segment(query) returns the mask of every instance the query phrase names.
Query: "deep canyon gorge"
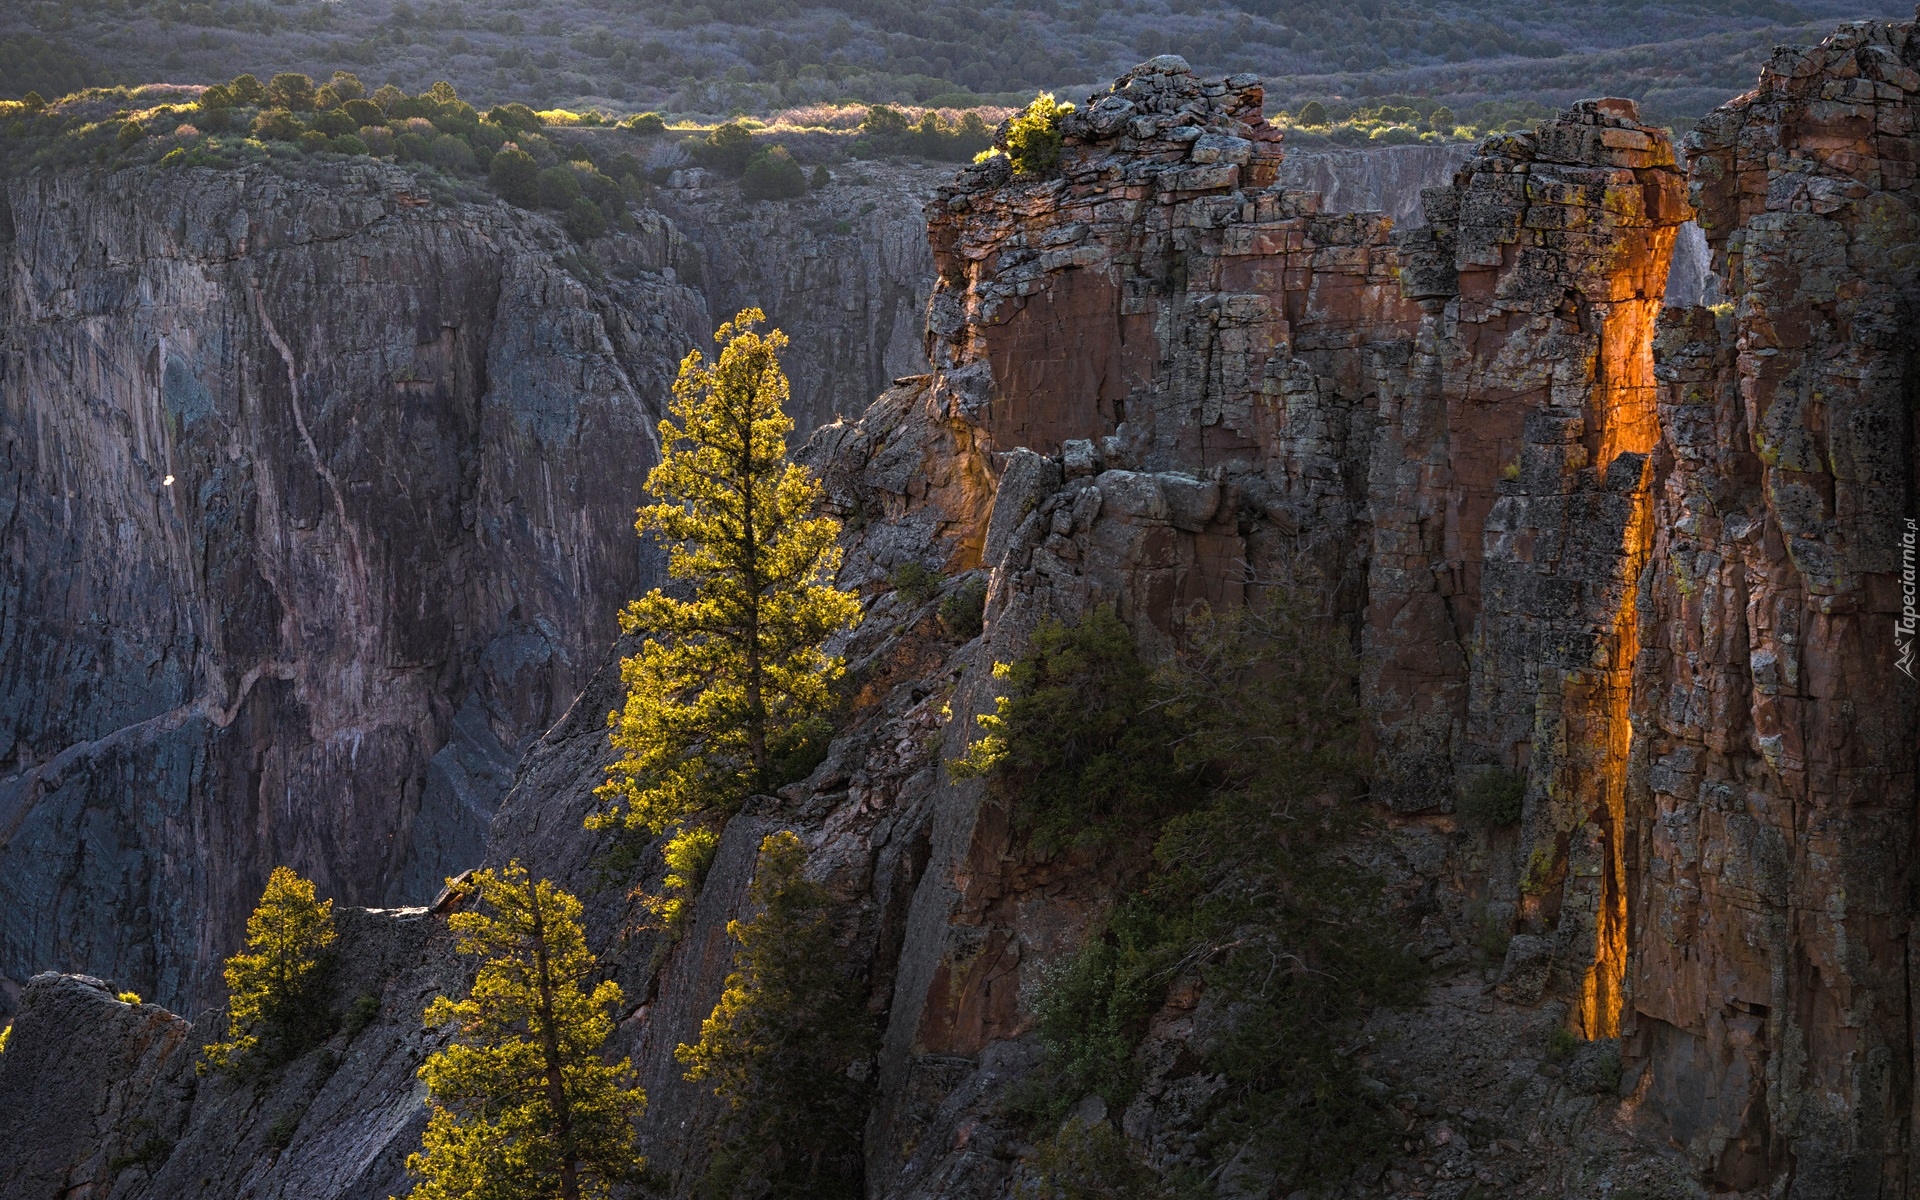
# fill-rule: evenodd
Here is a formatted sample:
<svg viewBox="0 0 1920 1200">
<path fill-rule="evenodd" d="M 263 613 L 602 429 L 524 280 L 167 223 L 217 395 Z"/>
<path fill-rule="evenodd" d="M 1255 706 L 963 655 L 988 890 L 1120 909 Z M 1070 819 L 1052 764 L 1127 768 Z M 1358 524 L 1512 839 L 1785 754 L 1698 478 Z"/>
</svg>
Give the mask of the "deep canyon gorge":
<svg viewBox="0 0 1920 1200">
<path fill-rule="evenodd" d="M 1193 602 L 1231 609 L 1277 580 L 1311 593 L 1357 650 L 1372 758 L 1368 863 L 1431 980 L 1419 1004 L 1369 1017 L 1350 1051 L 1406 1126 L 1401 1149 L 1327 1195 L 1905 1197 L 1920 1192 L 1912 922 L 1920 692 L 1899 664 L 1919 511 L 1920 33 L 1912 22 L 1858 22 L 1771 58 L 1756 84 L 1675 143 L 1625 100 L 1599 99 L 1474 148 L 1293 156 L 1264 117 L 1257 78 L 1200 79 L 1171 56 L 1147 61 L 1065 119 L 1058 171 L 1014 177 L 1004 156 L 953 171 L 881 163 L 789 207 L 667 189 L 637 231 L 576 248 L 550 221 L 499 205 L 433 203 L 386 166 L 48 172 L 12 182 L 0 218 L 8 265 L 0 355 L 0 989 L 15 1032 L 0 1062 L 0 1168 L 21 1196 L 378 1197 L 403 1193 L 421 1127 L 422 1004 L 463 980 L 435 900 L 446 875 L 513 857 L 582 895 L 597 952 L 630 998 L 616 1037 L 651 1098 L 640 1136 L 663 1193 L 691 1194 L 717 1104 L 674 1060 L 721 992 L 762 834 L 798 832 L 879 1028 L 863 1147 L 870 1196 L 1007 1196 L 1030 1149 L 1005 1119 L 1004 1097 L 1035 1065 L 1030 990 L 1117 902 L 1096 861 L 1033 852 L 978 784 L 947 772 L 1036 628 L 1110 604 L 1145 647 L 1172 645 Z M 868 617 L 842 646 L 858 689 L 825 763 L 731 819 L 679 942 L 635 932 L 635 897 L 584 820 L 608 760 L 605 715 L 621 702 L 613 612 L 661 573 L 631 527 L 676 362 L 749 302 L 790 331 L 797 457 L 822 477 Z M 195 1077 L 196 1029 L 269 869 L 288 862 L 343 906 L 340 994 L 378 996 L 378 1018 L 262 1083 Z M 1143 1034 L 1138 1092 L 1110 1121 L 1156 1171 L 1192 1169 L 1197 1122 L 1222 1084 L 1187 1052 L 1209 1018 L 1205 996 L 1177 987 Z M 984 631 L 963 642 L 897 582 L 907 563 L 986 590 Z M 1524 784 L 1517 824 L 1473 829 L 1456 802 L 1496 774 Z M 1219 1195 L 1270 1195 L 1253 1168 L 1213 1175 Z"/>
</svg>

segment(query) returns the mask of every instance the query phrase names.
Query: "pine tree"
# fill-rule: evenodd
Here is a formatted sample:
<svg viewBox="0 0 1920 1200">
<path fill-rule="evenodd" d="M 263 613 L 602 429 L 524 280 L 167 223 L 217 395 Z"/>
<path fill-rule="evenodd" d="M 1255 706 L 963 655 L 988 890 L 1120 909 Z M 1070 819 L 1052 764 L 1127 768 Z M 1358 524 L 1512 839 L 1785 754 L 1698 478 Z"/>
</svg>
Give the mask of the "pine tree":
<svg viewBox="0 0 1920 1200">
<path fill-rule="evenodd" d="M 820 648 L 827 637 L 858 622 L 858 599 L 830 585 L 840 560 L 837 520 L 817 514 L 820 486 L 805 468 L 787 461 L 785 440 L 793 425 L 781 409 L 789 390 L 777 356 L 788 340 L 777 330 L 763 336 L 753 330 L 765 314 L 747 308 L 715 334 L 723 349 L 710 366 L 696 350 L 681 363 L 668 420 L 661 422 L 662 460 L 649 476 L 648 492 L 656 502 L 640 510 L 636 528 L 669 547 L 668 575 L 691 586 L 676 596 L 659 589 L 630 604 L 620 617 L 624 630 L 646 638 L 639 652 L 621 664 L 628 695 L 624 710 L 611 714 L 613 744 L 623 755 L 598 793 L 607 809 L 589 823 L 597 827 L 623 817 L 628 826 L 659 833 L 701 810 L 729 807 L 753 792 L 780 785 L 797 755 L 824 738 L 823 718 L 844 663 Z"/>
<path fill-rule="evenodd" d="M 331 901 L 316 902 L 314 884 L 284 866 L 274 868 L 262 897 L 247 923 L 247 951 L 227 959 L 223 975 L 230 992 L 228 1039 L 205 1045 L 206 1064 L 225 1070 L 270 1066 L 297 1056 L 332 1032 L 323 989 L 329 950 L 335 939 Z"/>
<path fill-rule="evenodd" d="M 702 1191 L 711 1196 L 850 1197 L 860 1194 L 858 1138 L 864 1089 L 848 1072 L 867 1052 L 871 1032 L 855 985 L 837 966 L 841 956 L 832 933 L 827 890 L 802 876 L 807 856 L 796 834 L 781 831 L 764 838 L 748 899 L 758 914 L 748 922 L 732 921 L 727 930 L 739 946 L 719 1003 L 702 1025 L 700 1041 L 675 1049 L 689 1080 L 709 1082 L 728 1105 L 728 1115 L 715 1132 L 715 1155 Z"/>
<path fill-rule="evenodd" d="M 408 1169 L 423 1180 L 410 1194 L 416 1200 L 589 1200 L 609 1195 L 612 1185 L 634 1178 L 645 1164 L 633 1151 L 633 1124 L 646 1105 L 643 1092 L 630 1084 L 630 1061 L 607 1064 L 600 1057 L 623 993 L 614 981 L 592 982 L 597 962 L 584 943 L 578 900 L 546 880 L 534 881 L 516 861 L 501 871 L 481 870 L 470 881 L 488 912 L 459 912 L 448 918 L 460 952 L 483 960 L 468 999 L 435 998 L 424 1014 L 428 1026 L 456 1025 L 456 1041 L 430 1056 L 418 1072 L 429 1088 L 430 1116 L 421 1152 L 408 1157 Z"/>
</svg>

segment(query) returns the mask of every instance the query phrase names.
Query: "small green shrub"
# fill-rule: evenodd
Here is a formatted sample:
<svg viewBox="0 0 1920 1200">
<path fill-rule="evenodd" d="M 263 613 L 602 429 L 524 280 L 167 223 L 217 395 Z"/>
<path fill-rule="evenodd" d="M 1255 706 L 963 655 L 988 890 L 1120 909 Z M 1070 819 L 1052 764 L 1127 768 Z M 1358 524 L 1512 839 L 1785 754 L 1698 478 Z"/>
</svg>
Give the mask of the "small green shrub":
<svg viewBox="0 0 1920 1200">
<path fill-rule="evenodd" d="M 754 154 L 747 163 L 742 178 L 742 191 L 751 200 L 789 199 L 802 195 L 807 191 L 806 177 L 802 169 L 784 147 L 776 146 L 768 150 Z"/>
<path fill-rule="evenodd" d="M 298 136 L 298 143 L 303 151 L 310 154 L 322 152 L 330 148 L 331 139 L 324 133 L 317 130 L 308 130 Z"/>
<path fill-rule="evenodd" d="M 1154 687 L 1153 668 L 1139 658 L 1131 632 L 1109 606 L 1099 607 L 1073 627 L 1050 621 L 1034 631 L 1030 652 L 1013 664 L 996 664 L 995 675 L 1006 682 L 1009 693 L 996 700 L 996 712 L 976 718 L 987 733 L 949 766 L 954 778 L 988 777 L 990 792 L 1010 800 L 1016 826 L 1044 849 L 1105 846 L 1167 816 L 1191 793 L 1191 771 L 1175 765 L 1166 750 L 1176 740 Z"/>
<path fill-rule="evenodd" d="M 601 236 L 607 231 L 608 223 L 600 207 L 583 196 L 578 196 L 568 205 L 562 221 L 563 227 L 576 242 L 585 242 Z"/>
<path fill-rule="evenodd" d="M 1160 973 L 1164 956 L 1153 935 L 1158 931 L 1146 909 L 1135 903 L 1104 934 L 1090 939 L 1079 953 L 1043 973 L 1033 999 L 1037 1034 L 1047 1053 L 1048 1070 L 1034 1081 L 1042 1086 L 1023 1105 L 1045 1124 L 1057 1123 L 1070 1106 L 1089 1094 L 1099 1094 L 1113 1111 L 1125 1108 L 1138 1083 L 1138 1070 L 1131 1056 L 1165 991 L 1165 980 Z"/>
<path fill-rule="evenodd" d="M 897 566 L 890 575 L 890 583 L 900 597 L 911 606 L 917 607 L 932 599 L 939 591 L 942 581 L 941 575 L 917 561 L 908 561 Z"/>
<path fill-rule="evenodd" d="M 1570 1060 L 1579 1049 L 1579 1038 L 1565 1026 L 1555 1027 L 1549 1036 L 1546 1048 L 1546 1054 L 1549 1061 L 1560 1063 Z"/>
<path fill-rule="evenodd" d="M 815 167 L 810 180 L 810 187 L 816 190 L 826 187 L 831 183 L 832 177 L 825 164 L 820 164 Z"/>
<path fill-rule="evenodd" d="M 672 940 L 677 940 L 692 912 L 692 903 L 696 899 L 719 844 L 719 832 L 705 825 L 695 825 L 679 831 L 666 843 L 661 852 L 667 868 L 662 895 L 636 894 L 656 919 L 658 928 Z"/>
<path fill-rule="evenodd" d="M 267 87 L 251 74 L 242 74 L 229 83 L 227 87 L 234 104 L 240 106 L 257 107 L 268 103 Z"/>
<path fill-rule="evenodd" d="M 582 198 L 582 190 L 579 180 L 573 171 L 563 166 L 555 166 L 540 172 L 537 181 L 539 204 L 543 207 L 565 211 L 571 210 L 574 202 Z"/>
<path fill-rule="evenodd" d="M 975 578 L 943 597 L 938 610 L 938 619 L 948 634 L 963 641 L 968 641 L 980 635 L 984 627 L 984 613 L 988 589 L 986 580 Z"/>
<path fill-rule="evenodd" d="M 271 108 L 258 114 L 251 125 L 251 132 L 254 137 L 264 141 L 294 141 L 305 128 L 291 112 L 283 108 Z"/>
<path fill-rule="evenodd" d="M 1618 1095 L 1623 1076 L 1623 1061 L 1618 1051 L 1607 1051 L 1593 1065 L 1591 1077 L 1591 1088 L 1596 1094 L 1607 1095 Z"/>
<path fill-rule="evenodd" d="M 268 1146 L 275 1151 L 285 1150 L 291 1143 L 304 1114 L 304 1110 L 290 1110 L 280 1115 L 268 1128 L 265 1139 Z"/>
<path fill-rule="evenodd" d="M 1297 124 L 1305 126 L 1326 126 L 1328 122 L 1327 111 L 1319 100 L 1311 100 L 1302 106 L 1295 118 Z"/>
<path fill-rule="evenodd" d="M 487 121 L 505 130 L 512 136 L 538 131 L 544 124 L 538 114 L 527 105 L 518 103 L 509 103 L 492 108 L 486 115 Z"/>
<path fill-rule="evenodd" d="M 349 1007 L 343 1021 L 343 1028 L 349 1038 L 355 1037 L 366 1029 L 378 1016 L 381 1006 L 380 998 L 372 994 L 364 993 L 355 998 Z"/>
<path fill-rule="evenodd" d="M 266 100 L 274 106 L 297 112 L 314 110 L 316 91 L 313 80 L 304 74 L 294 73 L 275 74 L 266 86 Z"/>
<path fill-rule="evenodd" d="M 1014 1191 L 1015 1200 L 1171 1200 L 1173 1192 L 1125 1137 L 1104 1121 L 1090 1125 L 1076 1119 L 1067 1121 L 1057 1133 L 1040 1144 L 1026 1165 L 1030 1175 L 1017 1181 Z"/>
<path fill-rule="evenodd" d="M 135 120 L 128 120 L 120 125 L 117 136 L 117 142 L 120 148 L 127 149 L 146 137 L 147 132 L 143 124 Z"/>
<path fill-rule="evenodd" d="M 316 112 L 310 120 L 310 127 L 332 137 L 353 134 L 359 126 L 343 111 L 337 109 L 332 111 Z"/>
<path fill-rule="evenodd" d="M 639 135 L 650 137 L 664 134 L 668 128 L 660 114 L 653 112 L 644 112 L 634 115 L 623 122 L 624 127 Z"/>
<path fill-rule="evenodd" d="M 1472 827 L 1482 829 L 1503 828 L 1518 824 L 1522 820 L 1526 781 L 1521 775 L 1499 768 L 1490 768 L 1479 773 L 1468 786 L 1459 801 L 1457 812 L 1462 821 Z"/>
<path fill-rule="evenodd" d="M 1051 93 L 1043 92 L 1032 101 L 1024 111 L 1011 119 L 1005 138 L 1005 151 L 1016 174 L 1025 175 L 1039 174 L 1052 169 L 1058 161 L 1063 139 L 1058 127 L 1061 118 L 1075 109 L 1071 103 L 1059 103 Z"/>
<path fill-rule="evenodd" d="M 442 134 L 431 142 L 430 157 L 435 166 L 448 173 L 466 173 L 475 170 L 477 165 L 472 148 L 461 138 L 448 134 Z"/>
<path fill-rule="evenodd" d="M 0 1053 L 4 1053 L 6 1049 L 13 1027 L 11 1022 L 6 1026 L 0 1029 Z"/>
<path fill-rule="evenodd" d="M 523 208 L 536 207 L 540 201 L 540 168 L 533 157 L 516 146 L 509 144 L 493 156 L 489 166 L 489 179 L 495 190 L 510 203 Z"/>
<path fill-rule="evenodd" d="M 136 1166 L 146 1169 L 149 1174 L 170 1157 L 174 1147 L 174 1142 L 153 1131 L 153 1121 L 142 1118 L 134 1120 L 130 1127 L 130 1137 L 145 1134 L 125 1152 L 109 1156 L 107 1165 L 109 1173 L 116 1174 Z"/>
<path fill-rule="evenodd" d="M 710 132 L 703 142 L 694 143 L 695 154 L 701 164 L 736 178 L 742 176 L 754 151 L 754 142 L 750 132 L 745 125 L 736 120 L 721 125 Z"/>
<path fill-rule="evenodd" d="M 135 1006 L 142 1004 L 142 998 L 137 992 L 131 991 L 119 992 L 117 996 L 118 1001 L 124 1004 Z"/>
</svg>

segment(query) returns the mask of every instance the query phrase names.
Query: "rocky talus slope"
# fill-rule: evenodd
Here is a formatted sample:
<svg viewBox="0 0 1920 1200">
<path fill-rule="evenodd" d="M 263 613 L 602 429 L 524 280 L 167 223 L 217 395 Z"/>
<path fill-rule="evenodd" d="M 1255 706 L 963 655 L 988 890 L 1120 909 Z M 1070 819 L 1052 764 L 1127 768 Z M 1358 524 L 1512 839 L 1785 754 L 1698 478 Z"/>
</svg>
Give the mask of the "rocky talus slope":
<svg viewBox="0 0 1920 1200">
<path fill-rule="evenodd" d="M 602 719 L 619 694 L 611 664 L 531 750 L 490 831 L 489 859 L 516 858 L 582 892 L 606 963 L 630 997 L 619 1032 L 653 1098 L 640 1134 L 664 1190 L 688 1195 L 709 1155 L 712 1104 L 672 1059 L 717 999 L 760 836 L 795 829 L 832 894 L 877 1027 L 864 1182 L 872 1197 L 1007 1197 L 1029 1175 L 1032 1136 L 1006 1114 L 1007 1092 L 1036 1065 L 1031 988 L 1117 900 L 1097 858 L 1034 852 L 980 788 L 946 773 L 996 692 L 989 666 L 1020 654 L 1038 622 L 1111 603 L 1147 648 L 1168 645 L 1193 601 L 1232 606 L 1283 580 L 1316 593 L 1361 649 L 1381 830 L 1357 850 L 1385 882 L 1383 905 L 1433 973 L 1422 1002 L 1369 1017 L 1353 1058 L 1403 1131 L 1397 1145 L 1325 1194 L 1451 1200 L 1476 1196 L 1902 1198 L 1913 1195 L 1915 1031 L 1908 969 L 1919 708 L 1895 655 L 1903 527 L 1915 504 L 1915 107 L 1920 35 L 1904 22 L 1848 24 L 1817 48 L 1781 52 L 1753 92 L 1713 114 L 1678 152 L 1624 100 L 1587 101 L 1533 131 L 1494 138 L 1422 201 L 1427 224 L 1407 231 L 1275 186 L 1283 158 L 1255 79 L 1200 80 L 1171 57 L 1143 64 L 1069 121 L 1058 171 L 1022 179 L 994 160 L 963 170 L 927 207 L 936 282 L 925 329 L 930 370 L 886 390 L 858 420 L 823 427 L 804 450 L 848 528 L 844 581 L 869 597 L 867 621 L 843 644 L 857 688 L 847 725 L 811 778 L 749 803 L 729 824 L 684 936 L 668 947 L 640 927 L 631 885 L 657 886 L 658 865 L 611 876 L 610 844 L 580 829 L 607 756 Z M 0 1070 L 0 1150 L 33 1179 L 118 1196 L 180 1195 L 162 1180 L 233 1178 L 209 1113 L 292 1114 L 243 1149 L 259 1195 L 375 1196 L 382 1169 L 324 1175 L 321 1161 L 392 1164 L 423 1117 L 389 1063 L 418 1060 L 431 1038 L 412 1024 L 446 952 L 432 915 L 372 914 L 367 929 L 425 929 L 353 986 L 381 989 L 380 1020 L 247 1093 L 187 1083 L 169 1047 L 192 1035 L 70 977 L 36 978 Z M 1112 1125 L 1155 1168 L 1207 1177 L 1222 1196 L 1274 1195 L 1272 1179 L 1196 1158 L 1196 1137 L 1225 1081 L 1200 1067 L 1208 997 L 1191 979 L 1173 987 L 1135 1055 L 1141 1083 L 1122 1112 L 1087 1097 L 1078 1115 Z M 984 632 L 963 643 L 888 580 L 907 561 L 988 586 Z M 53 1105 L 153 1122 L 152 1162 L 101 1177 L 97 1144 L 41 1117 Z M 1675 244 L 1696 212 L 1730 307 L 1663 306 Z M 1455 801 L 1489 777 L 1522 785 L 1517 825 L 1470 828 Z M 98 1070 L 41 1077 L 60 1047 L 92 1045 L 114 1039 Z"/>
</svg>

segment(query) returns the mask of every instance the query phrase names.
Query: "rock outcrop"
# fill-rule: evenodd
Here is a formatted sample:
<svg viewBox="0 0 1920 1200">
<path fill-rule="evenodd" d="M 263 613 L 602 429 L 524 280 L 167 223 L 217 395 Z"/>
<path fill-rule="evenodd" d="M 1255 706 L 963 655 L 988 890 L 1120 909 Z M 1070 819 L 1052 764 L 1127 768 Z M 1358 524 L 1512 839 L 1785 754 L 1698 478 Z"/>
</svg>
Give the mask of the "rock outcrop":
<svg viewBox="0 0 1920 1200">
<path fill-rule="evenodd" d="M 458 989 L 472 977 L 454 957 L 444 922 L 421 909 L 375 910 L 337 909 L 339 969 L 332 982 L 336 1012 L 359 1000 L 362 1015 L 334 1032 L 320 1048 L 281 1068 L 250 1077 L 195 1073 L 209 1023 L 193 1025 L 155 1004 L 124 1002 L 99 978 L 47 973 L 32 978 L 24 989 L 7 1051 L 0 1062 L 0 1172 L 10 1197 L 86 1196 L 96 1200 L 172 1200 L 177 1197 L 251 1196 L 266 1200 L 381 1200 L 411 1187 L 404 1159 L 418 1149 L 427 1116 L 416 1068 L 444 1036 L 422 1027 L 421 1014 L 431 996 Z"/>
<path fill-rule="evenodd" d="M 1792 1177 L 1792 1195 L 1910 1195 L 1915 1042 L 1910 954 L 1914 877 L 1917 703 L 1913 680 L 1899 668 L 1901 607 L 1912 604 L 1916 468 L 1916 329 L 1920 320 L 1920 34 L 1910 22 L 1848 24 L 1818 46 L 1777 50 L 1754 91 L 1709 116 L 1687 140 L 1693 198 L 1732 305 L 1663 313 L 1658 336 L 1660 444 L 1653 459 L 1652 536 L 1637 623 L 1646 632 L 1634 679 L 1628 805 L 1637 851 L 1629 862 L 1633 1039 L 1652 1121 L 1706 1176 L 1734 1189 Z"/>
</svg>

